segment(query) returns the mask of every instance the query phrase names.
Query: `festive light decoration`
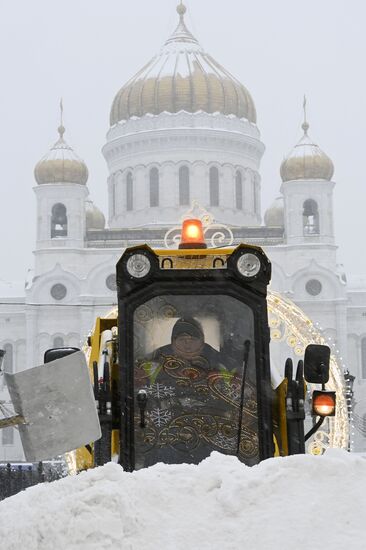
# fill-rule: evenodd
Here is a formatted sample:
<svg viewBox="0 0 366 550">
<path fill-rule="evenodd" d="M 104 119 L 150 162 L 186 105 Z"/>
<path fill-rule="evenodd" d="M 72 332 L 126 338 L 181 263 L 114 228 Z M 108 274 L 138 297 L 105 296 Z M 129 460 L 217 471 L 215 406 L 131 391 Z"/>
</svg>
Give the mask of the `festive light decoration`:
<svg viewBox="0 0 366 550">
<path fill-rule="evenodd" d="M 295 360 L 303 357 L 306 346 L 310 344 L 329 344 L 322 334 L 318 323 L 314 324 L 300 308 L 287 298 L 274 291 L 269 291 L 267 297 L 269 324 L 271 331 L 271 339 L 274 346 L 278 344 L 285 345 L 292 350 L 291 354 Z M 315 454 L 321 454 L 328 447 L 337 447 L 348 449 L 353 442 L 350 438 L 349 411 L 346 398 L 347 388 L 343 369 L 333 351 L 330 360 L 330 377 L 325 389 L 336 392 L 337 400 L 336 413 L 334 417 L 326 419 L 323 425 L 308 442 L 308 452 Z M 309 385 L 309 390 L 318 388 L 314 385 Z"/>
</svg>

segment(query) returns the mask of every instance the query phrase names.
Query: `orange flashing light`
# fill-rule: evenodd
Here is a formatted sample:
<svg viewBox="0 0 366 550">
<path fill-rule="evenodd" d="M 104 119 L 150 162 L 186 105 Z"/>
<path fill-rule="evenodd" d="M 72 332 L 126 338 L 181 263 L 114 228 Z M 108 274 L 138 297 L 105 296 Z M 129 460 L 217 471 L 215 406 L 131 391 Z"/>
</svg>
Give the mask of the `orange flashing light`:
<svg viewBox="0 0 366 550">
<path fill-rule="evenodd" d="M 181 241 L 179 245 L 179 249 L 200 249 L 207 248 L 204 237 L 202 222 L 198 219 L 188 219 L 183 221 L 181 237 Z"/>
<path fill-rule="evenodd" d="M 313 408 L 313 415 L 322 416 L 320 417 L 334 416 L 336 407 L 336 393 L 332 391 L 314 391 L 312 396 Z"/>
</svg>

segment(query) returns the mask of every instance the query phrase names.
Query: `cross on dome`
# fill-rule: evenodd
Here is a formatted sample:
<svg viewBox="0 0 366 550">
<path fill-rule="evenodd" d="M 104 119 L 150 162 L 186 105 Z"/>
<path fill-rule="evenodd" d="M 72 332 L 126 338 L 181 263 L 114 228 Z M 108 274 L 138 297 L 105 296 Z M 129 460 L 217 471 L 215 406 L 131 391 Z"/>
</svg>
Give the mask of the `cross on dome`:
<svg viewBox="0 0 366 550">
<path fill-rule="evenodd" d="M 60 102 L 60 125 L 58 128 L 58 132 L 60 136 L 60 139 L 63 139 L 63 136 L 65 132 L 65 128 L 63 124 L 63 101 L 61 97 Z"/>
</svg>

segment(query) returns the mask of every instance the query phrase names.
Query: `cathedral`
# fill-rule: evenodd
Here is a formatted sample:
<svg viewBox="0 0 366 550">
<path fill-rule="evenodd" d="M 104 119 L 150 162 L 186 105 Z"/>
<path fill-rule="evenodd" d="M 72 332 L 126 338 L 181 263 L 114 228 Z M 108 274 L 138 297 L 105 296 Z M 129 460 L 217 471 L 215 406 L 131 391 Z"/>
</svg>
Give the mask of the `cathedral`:
<svg viewBox="0 0 366 550">
<path fill-rule="evenodd" d="M 68 144 L 69 137 L 61 121 L 56 143 L 35 166 L 35 195 L 37 207 L 34 269 L 21 289 L 8 285 L 1 287 L 0 324 L 0 348 L 5 350 L 4 369 L 13 372 L 41 364 L 46 349 L 58 346 L 81 346 L 93 326 L 96 316 L 105 314 L 117 303 L 115 265 L 125 247 L 147 242 L 154 247 L 168 246 L 166 235 L 191 211 L 208 214 L 232 235 L 234 243 L 245 242 L 263 247 L 272 263 L 273 274 L 271 288 L 294 301 L 319 327 L 340 362 L 355 378 L 354 449 L 366 450 L 366 283 L 350 288 L 345 274 L 337 262 L 337 247 L 334 236 L 333 203 L 333 162 L 313 140 L 306 115 L 301 130 L 302 137 L 285 157 L 279 169 L 282 181 L 277 198 L 262 217 L 260 164 L 265 148 L 257 125 L 254 101 L 246 87 L 206 52 L 185 24 L 185 5 L 177 6 L 178 25 L 157 54 L 118 91 L 111 106 L 110 125 L 103 151 L 109 174 L 106 184 L 108 212 L 106 217 L 91 200 L 88 189 L 88 167 Z M 8 428 L 0 431 L 0 461 L 21 460 L 23 456 L 17 430 Z M 0 377 L 0 399 L 6 404 L 8 394 Z"/>
</svg>

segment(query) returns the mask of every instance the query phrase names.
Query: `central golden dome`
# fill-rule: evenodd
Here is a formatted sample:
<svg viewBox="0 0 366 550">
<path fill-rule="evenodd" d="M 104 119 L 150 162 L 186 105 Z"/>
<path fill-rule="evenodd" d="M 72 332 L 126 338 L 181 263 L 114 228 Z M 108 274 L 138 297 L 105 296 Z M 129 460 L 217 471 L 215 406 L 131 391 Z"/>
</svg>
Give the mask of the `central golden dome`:
<svg viewBox="0 0 366 550">
<path fill-rule="evenodd" d="M 180 18 L 178 26 L 171 37 L 167 40 L 161 51 L 144 67 L 117 93 L 111 109 L 110 120 L 111 126 L 135 116 L 140 118 L 147 113 L 157 115 L 163 112 L 175 113 L 182 111 L 193 113 L 200 111 L 211 113 L 218 112 L 225 115 L 234 115 L 240 118 L 244 118 L 255 124 L 256 114 L 254 103 L 249 93 L 244 86 L 209 55 L 205 53 L 196 39 L 186 27 L 184 20 L 185 7 L 181 3 L 177 9 Z"/>
</svg>

